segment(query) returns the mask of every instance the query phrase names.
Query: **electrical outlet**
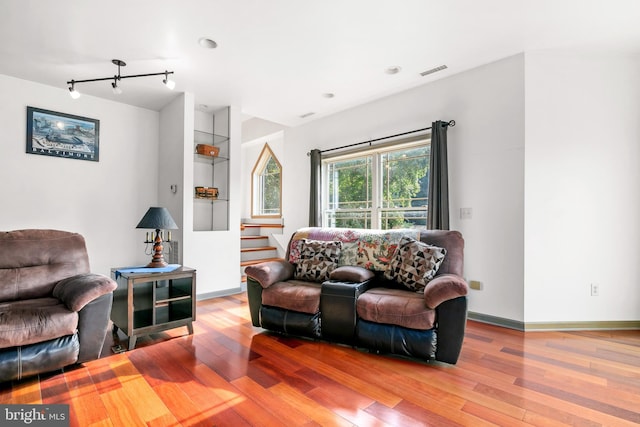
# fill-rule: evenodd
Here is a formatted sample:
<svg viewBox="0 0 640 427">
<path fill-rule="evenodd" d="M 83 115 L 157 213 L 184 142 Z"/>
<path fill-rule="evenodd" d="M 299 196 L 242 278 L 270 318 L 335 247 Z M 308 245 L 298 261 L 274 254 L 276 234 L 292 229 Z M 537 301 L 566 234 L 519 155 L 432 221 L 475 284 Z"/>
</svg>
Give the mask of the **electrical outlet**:
<svg viewBox="0 0 640 427">
<path fill-rule="evenodd" d="M 472 219 L 472 208 L 468 207 L 470 208 L 460 208 L 460 219 Z"/>
<path fill-rule="evenodd" d="M 599 285 L 594 283 L 592 283 L 591 286 L 591 296 L 599 296 Z"/>
<path fill-rule="evenodd" d="M 473 280 L 469 282 L 469 286 L 471 289 L 478 290 L 482 290 L 482 282 Z"/>
</svg>

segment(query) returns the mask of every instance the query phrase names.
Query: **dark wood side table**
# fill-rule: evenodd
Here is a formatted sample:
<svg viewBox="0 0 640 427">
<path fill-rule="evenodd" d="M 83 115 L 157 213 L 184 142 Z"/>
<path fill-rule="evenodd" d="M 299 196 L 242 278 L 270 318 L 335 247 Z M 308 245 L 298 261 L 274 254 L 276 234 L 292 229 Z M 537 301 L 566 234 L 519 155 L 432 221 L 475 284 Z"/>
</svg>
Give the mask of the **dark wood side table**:
<svg viewBox="0 0 640 427">
<path fill-rule="evenodd" d="M 124 272 L 116 274 L 119 268 L 111 268 L 111 276 L 117 283 L 117 287 L 113 294 L 113 304 L 111 314 L 114 334 L 120 328 L 129 338 L 128 350 L 134 349 L 137 337 L 183 326 L 187 326 L 189 334 L 193 334 L 193 327 L 192 322 L 196 320 L 196 270 L 182 266 L 170 272 L 146 272 L 138 273 Z"/>
</svg>

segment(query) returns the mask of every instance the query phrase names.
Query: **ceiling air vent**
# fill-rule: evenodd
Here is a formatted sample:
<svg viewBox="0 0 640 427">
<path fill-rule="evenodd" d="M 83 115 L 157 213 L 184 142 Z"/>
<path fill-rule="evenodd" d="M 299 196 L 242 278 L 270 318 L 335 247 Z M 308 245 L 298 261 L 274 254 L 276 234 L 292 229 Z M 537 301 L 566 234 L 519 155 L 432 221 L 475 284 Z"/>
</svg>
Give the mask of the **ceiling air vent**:
<svg viewBox="0 0 640 427">
<path fill-rule="evenodd" d="M 422 76 L 426 76 L 433 73 L 449 68 L 445 65 L 441 65 L 441 66 L 436 67 L 429 70 L 424 71 L 419 74 Z"/>
<path fill-rule="evenodd" d="M 316 114 L 313 112 L 308 112 L 310 113 L 306 113 L 298 117 L 302 118 L 306 118 L 310 116 Z"/>
</svg>

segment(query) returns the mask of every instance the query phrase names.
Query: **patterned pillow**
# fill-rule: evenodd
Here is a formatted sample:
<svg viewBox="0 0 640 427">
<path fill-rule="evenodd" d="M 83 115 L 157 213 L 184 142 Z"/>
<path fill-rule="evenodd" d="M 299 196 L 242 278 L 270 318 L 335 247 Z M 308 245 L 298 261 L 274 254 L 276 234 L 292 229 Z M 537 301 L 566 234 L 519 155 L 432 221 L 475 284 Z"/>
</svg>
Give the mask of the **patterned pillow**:
<svg viewBox="0 0 640 427">
<path fill-rule="evenodd" d="M 370 239 L 367 240 L 363 239 L 358 242 L 357 255 L 357 265 L 370 270 L 385 271 L 387 268 L 398 245 L 392 243 L 387 239 L 381 238 L 376 240 Z"/>
<path fill-rule="evenodd" d="M 338 241 L 322 241 L 303 239 L 299 245 L 299 258 L 296 264 L 294 276 L 297 279 L 318 282 L 322 282 L 329 279 L 330 272 L 337 267 L 340 254 L 342 247 L 342 242 Z"/>
<path fill-rule="evenodd" d="M 446 255 L 446 249 L 426 244 L 408 237 L 402 237 L 388 267 L 384 274 L 385 278 L 395 281 L 414 291 L 423 291 L 428 282 L 435 276 Z"/>
</svg>

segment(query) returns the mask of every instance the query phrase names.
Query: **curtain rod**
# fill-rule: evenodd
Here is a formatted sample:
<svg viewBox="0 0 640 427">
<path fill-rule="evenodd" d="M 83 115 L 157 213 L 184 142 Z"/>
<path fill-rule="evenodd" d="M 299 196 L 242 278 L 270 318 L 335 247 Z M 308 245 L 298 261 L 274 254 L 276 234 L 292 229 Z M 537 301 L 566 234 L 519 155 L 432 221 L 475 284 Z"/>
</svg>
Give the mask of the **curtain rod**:
<svg viewBox="0 0 640 427">
<path fill-rule="evenodd" d="M 383 137 L 371 140 L 355 143 L 333 148 L 328 149 L 319 151 L 321 154 L 328 152 L 348 148 L 360 145 L 367 144 L 371 145 L 371 143 L 376 142 L 387 139 L 393 138 L 423 131 L 429 130 L 433 127 L 427 127 L 425 128 L 419 129 L 405 132 L 393 135 Z M 455 120 L 451 120 L 448 122 L 446 122 L 446 126 L 454 127 L 456 123 L 455 124 Z M 311 153 L 307 153 L 308 157 Z"/>
</svg>

